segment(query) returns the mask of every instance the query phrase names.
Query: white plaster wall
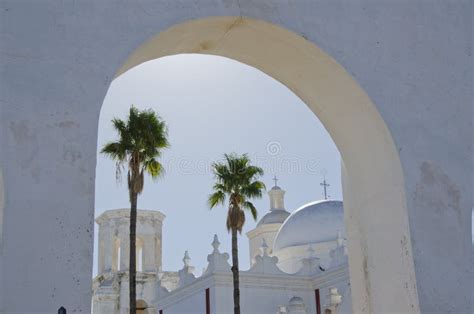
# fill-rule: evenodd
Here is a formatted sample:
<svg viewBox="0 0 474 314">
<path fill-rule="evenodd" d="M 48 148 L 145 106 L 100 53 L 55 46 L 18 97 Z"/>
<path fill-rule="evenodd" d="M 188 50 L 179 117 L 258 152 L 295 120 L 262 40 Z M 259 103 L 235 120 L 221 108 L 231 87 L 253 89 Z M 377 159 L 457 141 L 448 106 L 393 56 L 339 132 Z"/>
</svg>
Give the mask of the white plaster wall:
<svg viewBox="0 0 474 314">
<path fill-rule="evenodd" d="M 344 298 L 340 313 L 352 313 L 349 283 L 349 276 L 347 264 L 310 277 L 297 277 L 277 271 L 273 273 L 267 267 L 266 274 L 255 271 L 241 271 L 240 276 L 241 308 L 242 313 L 257 314 L 274 314 L 279 306 L 286 306 L 292 297 L 299 296 L 304 299 L 308 313 L 315 313 L 316 302 L 315 297 L 315 288 L 320 289 L 321 305 L 322 309 L 328 304 L 329 288 L 337 286 Z M 229 271 L 224 273 L 214 273 L 196 279 L 188 284 L 177 289 L 168 294 L 160 296 L 155 300 L 155 308 L 164 309 L 164 313 L 189 313 L 189 309 L 194 309 L 194 313 L 204 312 L 203 307 L 206 287 L 210 289 L 210 295 L 211 313 L 222 314 L 233 313 L 233 296 L 232 275 Z"/>
<path fill-rule="evenodd" d="M 243 289 L 241 295 L 243 305 L 242 310 L 243 313 L 256 314 L 271 314 L 276 313 L 277 307 L 279 305 L 287 305 L 289 300 L 294 296 L 298 296 L 302 298 L 306 306 L 307 313 L 316 313 L 315 306 L 315 299 L 314 292 L 311 288 L 303 290 L 295 290 L 290 288 L 286 289 L 275 289 L 255 288 L 251 289 Z M 228 296 L 228 300 L 232 301 L 232 288 L 227 286 L 226 291 Z M 224 311 L 221 313 L 231 314 L 233 309 L 231 305 L 229 311 Z M 232 305 L 230 301 L 226 303 Z M 262 300 L 266 300 L 263 303 Z"/>
<path fill-rule="evenodd" d="M 351 290 L 350 283 L 348 282 L 342 282 L 337 284 L 334 286 L 338 289 L 338 293 L 342 296 L 342 303 L 338 306 L 337 311 L 340 314 L 346 314 L 353 313 L 352 308 Z M 326 288 L 325 295 L 329 294 L 329 293 Z M 328 298 L 327 300 L 326 298 L 326 305 L 329 301 Z"/>
<path fill-rule="evenodd" d="M 257 227 L 249 232 L 247 234 L 249 241 L 249 251 L 250 265 L 253 265 L 255 261 L 255 256 L 261 255 L 262 242 L 265 238 L 265 242 L 270 249 L 269 254 L 272 254 L 273 249 L 273 244 L 277 233 L 281 224 L 266 224 Z"/>
<path fill-rule="evenodd" d="M 4 305 L 3 298 L 3 287 L 2 283 L 4 279 L 3 278 L 3 214 L 5 202 L 5 197 L 2 171 L 0 166 L 0 313 L 4 313 L 3 303 Z"/>
<path fill-rule="evenodd" d="M 267 283 L 269 282 L 262 279 L 262 286 L 258 287 L 255 283 L 247 286 L 244 277 L 241 282 L 241 312 L 251 314 L 271 314 L 276 313 L 277 305 L 287 305 L 290 298 L 296 295 L 300 296 L 304 299 L 308 309 L 308 313 L 315 313 L 314 297 L 314 293 L 309 282 L 305 288 L 283 287 L 277 284 L 273 287 Z M 219 280 L 210 282 L 210 293 L 211 313 L 216 314 L 229 314 L 233 313 L 233 289 L 230 275 L 226 281 Z M 183 314 L 198 313 L 205 312 L 205 290 L 197 288 L 190 290 L 188 295 L 179 298 L 177 302 L 171 306 L 164 308 L 164 313 Z"/>
<path fill-rule="evenodd" d="M 125 2 L 117 0 L 101 1 L 1 1 L 0 6 L 0 121 L 0 166 L 3 170 L 6 198 L 3 221 L 2 290 L 4 312 L 18 311 L 52 313 L 63 304 L 69 311 L 89 311 L 92 264 L 94 186 L 97 124 L 100 107 L 108 86 L 117 70 L 131 52 L 156 33 L 176 23 L 199 17 L 241 14 L 269 21 L 294 31 L 315 43 L 342 64 L 370 96 L 389 129 L 399 152 L 404 174 L 410 228 L 413 250 L 421 312 L 444 313 L 449 312 L 470 313 L 473 307 L 471 223 L 473 162 L 472 143 L 472 0 L 394 1 L 352 0 L 288 2 L 284 1 L 204 0 L 197 3 L 185 1 L 149 1 Z M 353 204 L 361 208 L 374 197 L 368 189 L 361 199 L 353 199 Z M 367 182 L 346 182 L 361 185 Z"/>
<path fill-rule="evenodd" d="M 169 314 L 188 314 L 201 313 L 205 313 L 206 309 L 205 296 L 205 290 L 201 289 L 193 292 L 185 298 L 177 300 L 173 305 L 162 308 L 158 308 L 157 311 L 162 309 L 164 313 Z M 221 313 L 219 312 L 213 312 L 211 309 L 211 313 Z"/>
</svg>

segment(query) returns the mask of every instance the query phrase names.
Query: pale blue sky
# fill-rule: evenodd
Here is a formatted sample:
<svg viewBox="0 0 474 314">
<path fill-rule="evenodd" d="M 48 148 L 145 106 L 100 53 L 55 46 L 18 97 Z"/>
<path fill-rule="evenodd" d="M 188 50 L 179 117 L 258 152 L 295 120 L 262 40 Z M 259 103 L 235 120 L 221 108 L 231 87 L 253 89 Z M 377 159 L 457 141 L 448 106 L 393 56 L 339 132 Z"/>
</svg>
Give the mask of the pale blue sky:
<svg viewBox="0 0 474 314">
<path fill-rule="evenodd" d="M 316 117 L 297 96 L 280 83 L 258 70 L 235 61 L 220 57 L 196 55 L 180 55 L 158 59 L 141 65 L 114 80 L 104 101 L 100 118 L 98 143 L 99 147 L 116 137 L 109 121 L 114 117 L 125 118 L 131 103 L 140 108 L 152 108 L 168 123 L 171 147 L 164 152 L 162 160 L 167 174 L 157 182 L 147 180 L 144 191 L 138 201 L 139 208 L 161 210 L 166 216 L 163 231 L 163 268 L 168 271 L 181 269 L 184 250 L 188 250 L 198 274 L 207 265 L 206 258 L 211 251 L 210 243 L 215 232 L 220 237 L 222 251 L 230 252 L 230 238 L 225 227 L 226 209 L 220 208 L 209 210 L 206 203 L 213 181 L 210 164 L 229 152 L 248 153 L 254 162 L 265 169 L 264 181 L 270 189 L 273 184 L 272 177 L 277 175 L 281 187 L 287 191 L 286 208 L 291 211 L 308 202 L 323 198 L 320 184 L 324 173 L 331 185 L 328 191 L 332 199 L 342 199 L 340 179 L 340 156 L 329 135 Z M 115 184 L 115 163 L 99 155 L 97 166 L 96 189 L 96 216 L 107 209 L 129 207 L 126 184 Z M 247 238 L 245 232 L 255 227 L 255 223 L 249 215 L 244 230 L 239 240 L 241 269 L 247 269 L 249 263 Z M 255 201 L 261 218 L 269 209 L 269 201 L 266 195 L 263 199 Z M 98 267 L 95 256 L 94 271 Z"/>
</svg>

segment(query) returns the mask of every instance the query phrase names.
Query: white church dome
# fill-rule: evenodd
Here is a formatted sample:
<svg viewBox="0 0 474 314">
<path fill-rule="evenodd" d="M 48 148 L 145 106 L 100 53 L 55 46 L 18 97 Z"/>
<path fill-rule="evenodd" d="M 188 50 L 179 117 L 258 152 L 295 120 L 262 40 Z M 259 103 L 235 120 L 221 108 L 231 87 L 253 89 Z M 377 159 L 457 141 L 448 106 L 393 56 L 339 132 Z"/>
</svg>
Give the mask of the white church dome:
<svg viewBox="0 0 474 314">
<path fill-rule="evenodd" d="M 263 216 L 259 221 L 257 225 L 258 226 L 266 224 L 271 224 L 278 223 L 280 224 L 284 222 L 290 215 L 290 213 L 285 210 L 278 209 L 274 209 Z"/>
<path fill-rule="evenodd" d="M 345 233 L 343 209 L 343 205 L 342 201 L 326 200 L 322 200 L 309 203 L 297 209 L 289 216 L 280 228 L 276 237 L 273 248 L 275 251 L 290 247 L 330 241 L 337 240 L 339 231 L 345 239 Z"/>
</svg>

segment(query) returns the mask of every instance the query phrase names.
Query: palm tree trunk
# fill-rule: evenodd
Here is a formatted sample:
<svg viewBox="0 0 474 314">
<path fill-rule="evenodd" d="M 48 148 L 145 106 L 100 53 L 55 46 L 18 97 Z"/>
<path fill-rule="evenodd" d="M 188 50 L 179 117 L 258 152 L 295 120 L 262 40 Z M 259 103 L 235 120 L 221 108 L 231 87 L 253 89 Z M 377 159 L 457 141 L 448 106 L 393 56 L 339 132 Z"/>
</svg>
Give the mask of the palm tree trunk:
<svg viewBox="0 0 474 314">
<path fill-rule="evenodd" d="M 136 314 L 136 232 L 137 210 L 137 193 L 132 191 L 131 196 L 130 227 L 130 244 L 129 267 L 129 296 L 130 314 Z"/>
<path fill-rule="evenodd" d="M 238 254 L 237 231 L 236 229 L 232 228 L 232 266 L 233 280 L 233 284 L 234 292 L 233 290 L 234 306 L 234 314 L 240 314 L 240 300 L 239 277 Z"/>
</svg>

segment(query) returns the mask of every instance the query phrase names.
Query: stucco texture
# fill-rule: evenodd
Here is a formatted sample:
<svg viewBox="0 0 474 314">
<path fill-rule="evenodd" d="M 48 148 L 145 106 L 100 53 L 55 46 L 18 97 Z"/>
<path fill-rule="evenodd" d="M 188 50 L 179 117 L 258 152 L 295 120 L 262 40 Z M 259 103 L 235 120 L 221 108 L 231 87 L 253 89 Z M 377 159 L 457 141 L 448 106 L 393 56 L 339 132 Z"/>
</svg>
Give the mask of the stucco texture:
<svg viewBox="0 0 474 314">
<path fill-rule="evenodd" d="M 408 287 L 406 306 L 424 313 L 471 313 L 473 301 L 471 210 L 473 206 L 473 87 L 472 33 L 473 3 L 468 0 L 439 1 L 343 0 L 288 1 L 208 0 L 132 1 L 9 1 L 1 0 L 0 5 L 0 165 L 4 190 L 0 195 L 1 239 L 0 248 L 0 312 L 53 313 L 62 305 L 70 312 L 90 312 L 91 295 L 95 166 L 98 116 L 107 88 L 131 54 L 153 37 L 174 25 L 197 19 L 218 16 L 246 17 L 268 22 L 293 32 L 318 47 L 342 66 L 374 103 L 366 110 L 375 110 L 383 122 L 378 130 L 389 137 L 390 145 L 373 147 L 374 151 L 394 150 L 402 172 L 393 174 L 402 185 L 386 187 L 404 196 L 403 204 L 396 204 L 407 212 L 393 214 L 402 225 L 406 214 L 409 224 L 408 238 L 400 238 L 400 248 L 406 248 L 406 257 L 396 257 L 400 261 L 407 261 L 407 269 L 414 268 L 416 287 Z M 356 204 L 384 207 L 394 205 L 377 198 L 377 193 L 367 190 L 363 197 L 350 194 L 355 184 L 371 188 L 370 182 L 357 182 L 354 173 L 364 173 L 365 169 L 358 169 L 356 158 L 344 158 L 344 203 L 354 205 L 344 217 L 362 229 L 349 231 L 373 252 L 377 226 L 364 226 L 364 218 L 370 214 L 384 222 L 391 217 L 377 217 L 377 212 L 355 212 Z M 353 304 L 359 312 L 377 313 L 391 305 L 387 295 L 376 295 L 378 290 L 365 284 L 364 303 Z M 365 260 L 354 250 L 351 272 L 360 273 L 362 282 L 380 283 L 382 278 L 370 278 L 370 274 L 381 274 L 381 265 L 372 264 L 373 256 Z M 343 134 L 325 125 L 341 151 Z M 351 121 L 352 111 L 344 111 L 337 116 Z M 390 241 L 390 234 L 379 234 L 380 241 Z M 318 112 L 324 124 L 325 110 Z M 288 86 L 296 93 L 299 86 Z"/>
</svg>

